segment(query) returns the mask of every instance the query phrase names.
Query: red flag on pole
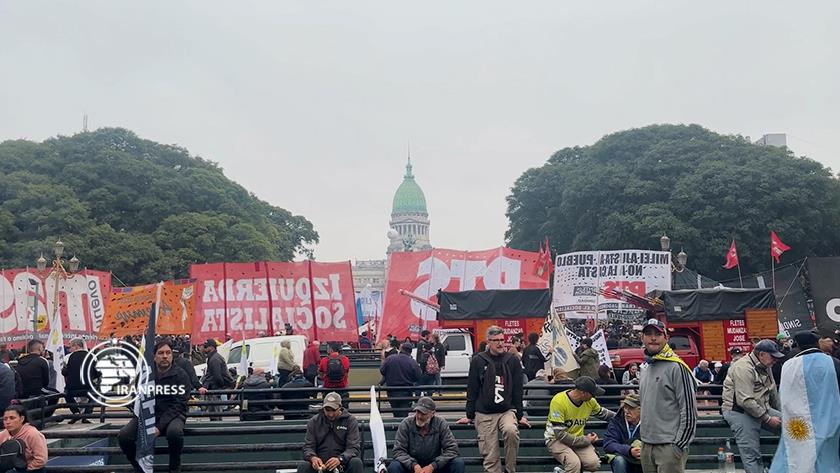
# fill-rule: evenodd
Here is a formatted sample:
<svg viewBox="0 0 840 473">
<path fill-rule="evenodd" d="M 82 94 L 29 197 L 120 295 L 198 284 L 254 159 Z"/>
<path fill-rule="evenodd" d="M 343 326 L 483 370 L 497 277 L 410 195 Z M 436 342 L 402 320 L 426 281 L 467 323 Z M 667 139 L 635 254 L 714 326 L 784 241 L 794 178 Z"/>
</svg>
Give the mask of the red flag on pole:
<svg viewBox="0 0 840 473">
<path fill-rule="evenodd" d="M 734 238 L 726 255 L 726 262 L 723 268 L 726 269 L 731 269 L 735 267 L 739 266 L 739 263 L 735 240 Z"/>
<path fill-rule="evenodd" d="M 553 264 L 550 250 L 548 237 L 545 238 L 544 242 L 540 244 L 539 254 L 535 272 L 538 277 L 548 279 L 553 271 Z"/>
<path fill-rule="evenodd" d="M 786 245 L 782 242 L 774 231 L 771 231 L 771 255 L 777 264 L 778 262 L 779 264 L 782 253 L 791 249 L 790 247 Z"/>
</svg>

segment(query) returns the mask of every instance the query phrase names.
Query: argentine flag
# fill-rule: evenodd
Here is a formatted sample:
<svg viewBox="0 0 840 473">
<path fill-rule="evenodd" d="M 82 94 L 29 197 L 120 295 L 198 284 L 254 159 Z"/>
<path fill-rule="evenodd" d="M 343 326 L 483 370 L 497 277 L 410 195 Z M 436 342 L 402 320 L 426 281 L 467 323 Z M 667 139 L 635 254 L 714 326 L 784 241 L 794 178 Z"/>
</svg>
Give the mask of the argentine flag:
<svg viewBox="0 0 840 473">
<path fill-rule="evenodd" d="M 816 352 L 792 358 L 783 365 L 780 387 L 780 397 L 782 409 L 782 436 L 770 468 L 770 473 L 819 473 L 840 472 L 840 456 L 838 456 L 838 443 L 840 439 L 840 397 L 834 365 L 830 357 L 820 352 Z"/>
</svg>

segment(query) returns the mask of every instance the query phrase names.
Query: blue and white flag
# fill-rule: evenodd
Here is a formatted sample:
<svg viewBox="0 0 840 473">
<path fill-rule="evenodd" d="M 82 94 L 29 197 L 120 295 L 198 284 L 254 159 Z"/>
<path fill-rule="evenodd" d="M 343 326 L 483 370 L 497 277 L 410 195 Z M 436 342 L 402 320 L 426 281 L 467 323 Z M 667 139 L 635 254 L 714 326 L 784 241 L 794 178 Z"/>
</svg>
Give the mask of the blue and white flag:
<svg viewBox="0 0 840 473">
<path fill-rule="evenodd" d="M 134 413 L 138 419 L 137 426 L 137 440 L 136 459 L 144 473 L 153 473 L 155 434 L 156 427 L 155 423 L 154 368 L 154 350 L 156 331 L 157 308 L 160 303 L 161 284 L 158 285 L 156 304 L 152 305 L 147 329 L 143 336 L 140 346 L 140 352 L 141 358 L 138 362 L 137 373 L 137 395 L 134 406 Z"/>
<path fill-rule="evenodd" d="M 770 473 L 809 473 L 840 472 L 840 458 L 837 453 L 840 440 L 840 397 L 834 365 L 830 357 L 822 353 L 816 352 L 789 359 L 783 366 L 780 387 L 780 397 L 782 409 L 782 435 L 770 469 Z"/>
</svg>

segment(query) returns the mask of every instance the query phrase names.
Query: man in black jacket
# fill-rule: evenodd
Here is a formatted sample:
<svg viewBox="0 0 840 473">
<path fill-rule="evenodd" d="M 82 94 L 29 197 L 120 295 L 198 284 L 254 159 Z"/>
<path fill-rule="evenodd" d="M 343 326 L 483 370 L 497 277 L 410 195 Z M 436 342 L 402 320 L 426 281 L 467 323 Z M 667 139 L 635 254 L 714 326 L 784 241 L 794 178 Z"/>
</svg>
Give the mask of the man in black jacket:
<svg viewBox="0 0 840 473">
<path fill-rule="evenodd" d="M 533 332 L 528 335 L 529 344 L 523 351 L 522 361 L 524 369 L 529 381 L 533 380 L 539 370 L 544 369 L 546 360 L 537 344 L 539 337 L 538 333 Z"/>
<path fill-rule="evenodd" d="M 203 345 L 204 352 L 206 356 L 206 368 L 203 382 L 199 392 L 201 395 L 205 395 L 208 390 L 216 390 L 233 388 L 232 377 L 229 375 L 226 362 L 217 351 L 217 345 L 215 340 L 209 339 Z M 207 406 L 207 412 L 221 412 L 223 406 L 217 405 Z M 207 401 L 221 401 L 221 395 L 207 395 Z M 222 420 L 222 416 L 211 416 L 209 420 Z"/>
<path fill-rule="evenodd" d="M 517 423 L 530 428 L 529 422 L 523 416 L 522 395 L 523 397 L 522 369 L 518 357 L 504 351 L 504 332 L 499 326 L 490 326 L 487 331 L 487 351 L 479 353 L 471 359 L 467 389 L 466 416 L 457 422 L 461 424 L 469 423 L 474 421 L 478 435 L 480 453 L 484 458 L 483 466 L 485 471 L 492 473 L 502 473 L 498 438 L 500 431 L 503 437 L 505 449 L 505 470 L 510 473 L 516 473 L 516 463 L 519 447 L 519 433 Z"/>
<path fill-rule="evenodd" d="M 174 365 L 184 370 L 190 380 L 190 385 L 191 389 L 198 389 L 203 386 L 197 376 L 195 369 L 189 357 L 189 345 L 185 349 L 177 345 L 173 350 L 174 362 L 173 360 Z"/>
<path fill-rule="evenodd" d="M 414 409 L 415 415 L 404 419 L 398 427 L 394 443 L 393 454 L 394 460 L 388 466 L 388 473 L 413 473 L 417 472 L 428 473 L 463 473 L 465 469 L 464 460 L 458 457 L 459 453 L 458 444 L 445 419 L 435 416 L 436 406 L 433 400 L 428 397 L 421 397 L 417 402 Z"/>
<path fill-rule="evenodd" d="M 172 364 L 173 356 L 171 342 L 167 340 L 161 340 L 154 345 L 155 419 L 155 432 L 156 436 L 166 435 L 169 451 L 169 473 L 181 473 L 181 454 L 184 442 L 183 433 L 187 412 L 187 406 L 190 390 L 190 382 L 186 373 L 180 368 Z M 118 438 L 120 448 L 137 471 L 141 471 L 140 467 L 136 460 L 137 424 L 139 420 L 135 417 L 119 431 Z"/>
<path fill-rule="evenodd" d="M 95 366 L 85 366 L 85 360 L 87 359 L 88 351 L 84 349 L 84 341 L 78 337 L 70 341 L 70 354 L 62 371 L 65 381 L 65 394 L 64 396 L 69 408 L 73 414 L 91 414 L 94 407 L 90 399 L 89 392 L 91 388 L 89 381 L 101 377 L 101 373 L 97 370 Z M 83 412 L 78 406 L 79 398 L 85 398 L 89 405 L 85 407 Z M 74 418 L 68 423 L 73 424 L 80 419 Z M 82 423 L 90 423 L 91 421 L 87 419 L 82 419 Z M 95 361 L 92 356 L 87 362 L 91 363 Z"/>
<path fill-rule="evenodd" d="M 50 369 L 47 360 L 43 357 L 44 351 L 44 344 L 39 340 L 33 339 L 28 342 L 27 347 L 28 354 L 19 358 L 16 369 L 21 378 L 23 387 L 23 398 L 27 398 L 42 395 L 45 387 L 49 386 L 50 376 Z"/>
<path fill-rule="evenodd" d="M 342 398 L 337 392 L 330 392 L 324 397 L 323 410 L 311 418 L 308 423 L 303 450 L 304 461 L 298 464 L 297 473 L 338 472 L 341 466 L 344 473 L 363 473 L 363 463 L 359 457 L 361 442 L 359 426 L 357 419 L 342 409 Z"/>
</svg>

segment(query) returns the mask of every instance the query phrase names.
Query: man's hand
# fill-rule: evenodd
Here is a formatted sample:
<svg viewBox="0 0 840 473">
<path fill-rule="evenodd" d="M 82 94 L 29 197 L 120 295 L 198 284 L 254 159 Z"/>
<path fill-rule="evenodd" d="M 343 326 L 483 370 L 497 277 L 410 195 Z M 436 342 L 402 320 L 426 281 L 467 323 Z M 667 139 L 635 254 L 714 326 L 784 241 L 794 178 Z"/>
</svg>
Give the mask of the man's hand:
<svg viewBox="0 0 840 473">
<path fill-rule="evenodd" d="M 782 422 L 780 418 L 776 416 L 770 416 L 767 421 L 767 425 L 773 428 L 778 428 L 780 427 Z"/>
<path fill-rule="evenodd" d="M 465 417 L 463 417 L 456 421 L 457 424 L 469 424 L 472 422 L 469 418 Z"/>
<path fill-rule="evenodd" d="M 640 458 L 641 453 L 641 449 L 638 447 L 633 447 L 630 449 L 630 453 L 635 459 L 639 460 Z"/>
<path fill-rule="evenodd" d="M 432 463 L 421 469 L 421 473 L 432 473 L 434 469 L 434 465 Z"/>
<path fill-rule="evenodd" d="M 413 469 L 413 473 L 421 473 L 423 472 L 423 468 L 418 464 L 415 464 Z"/>
<path fill-rule="evenodd" d="M 200 387 L 198 391 L 200 395 L 205 395 L 207 393 L 207 389 L 204 387 Z"/>
<path fill-rule="evenodd" d="M 317 456 L 313 456 L 310 460 L 313 469 L 318 470 L 325 466 L 324 465 L 323 461 L 318 457 Z"/>
<path fill-rule="evenodd" d="M 155 437 L 159 437 L 160 435 L 160 431 L 156 426 L 155 428 Z"/>
<path fill-rule="evenodd" d="M 337 457 L 333 457 L 329 459 L 328 459 L 324 466 L 326 470 L 333 470 L 339 466 L 341 462 L 339 458 Z"/>
<path fill-rule="evenodd" d="M 519 424 L 526 427 L 530 428 L 532 426 L 526 417 L 522 417 L 519 421 Z"/>
<path fill-rule="evenodd" d="M 597 434 L 593 432 L 588 434 L 587 433 L 586 437 L 590 442 L 590 443 L 594 444 L 599 438 Z"/>
</svg>

